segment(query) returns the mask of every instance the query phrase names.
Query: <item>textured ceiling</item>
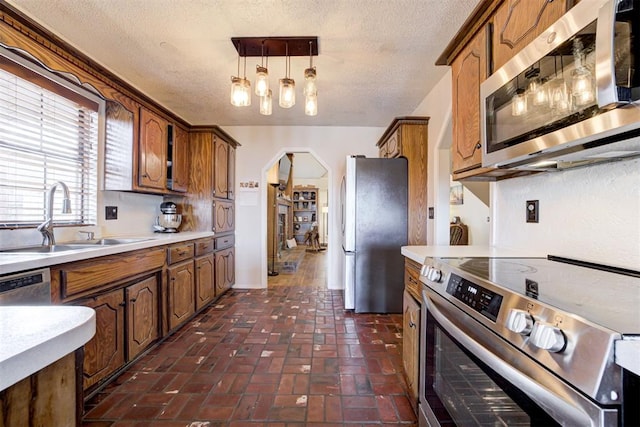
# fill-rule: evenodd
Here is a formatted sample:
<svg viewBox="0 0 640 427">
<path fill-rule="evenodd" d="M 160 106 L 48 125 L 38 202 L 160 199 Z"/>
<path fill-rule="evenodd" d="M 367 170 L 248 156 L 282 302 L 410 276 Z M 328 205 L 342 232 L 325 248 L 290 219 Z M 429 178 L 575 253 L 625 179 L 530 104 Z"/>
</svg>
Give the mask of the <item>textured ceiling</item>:
<svg viewBox="0 0 640 427">
<path fill-rule="evenodd" d="M 436 82 L 444 75 L 446 68 L 433 65 L 479 0 L 8 0 L 9 3 L 191 124 L 325 126 L 387 126 L 393 117 L 411 114 Z M 310 118 L 304 115 L 301 89 L 304 69 L 309 65 L 309 57 L 291 57 L 291 77 L 297 81 L 297 103 L 291 110 L 277 107 L 277 91 L 274 90 L 273 116 L 260 116 L 256 95 L 250 107 L 232 107 L 229 102 L 230 77 L 237 74 L 237 53 L 229 38 L 245 36 L 319 36 L 319 56 L 313 58 L 318 77 L 318 115 Z M 270 80 L 273 89 L 285 73 L 284 58 L 271 58 L 269 62 Z M 247 78 L 253 82 L 256 65 L 261 59 L 247 58 Z"/>
</svg>

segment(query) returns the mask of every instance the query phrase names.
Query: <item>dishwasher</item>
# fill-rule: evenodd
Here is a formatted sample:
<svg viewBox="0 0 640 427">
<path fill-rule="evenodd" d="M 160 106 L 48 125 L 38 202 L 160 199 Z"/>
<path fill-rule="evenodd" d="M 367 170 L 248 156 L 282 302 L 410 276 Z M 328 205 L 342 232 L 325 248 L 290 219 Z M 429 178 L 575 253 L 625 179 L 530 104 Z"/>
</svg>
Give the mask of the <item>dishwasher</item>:
<svg viewBox="0 0 640 427">
<path fill-rule="evenodd" d="M 0 276 L 0 306 L 5 305 L 47 305 L 51 304 L 51 291 L 50 268 L 43 268 L 41 269 L 33 270 L 4 276 Z"/>
</svg>

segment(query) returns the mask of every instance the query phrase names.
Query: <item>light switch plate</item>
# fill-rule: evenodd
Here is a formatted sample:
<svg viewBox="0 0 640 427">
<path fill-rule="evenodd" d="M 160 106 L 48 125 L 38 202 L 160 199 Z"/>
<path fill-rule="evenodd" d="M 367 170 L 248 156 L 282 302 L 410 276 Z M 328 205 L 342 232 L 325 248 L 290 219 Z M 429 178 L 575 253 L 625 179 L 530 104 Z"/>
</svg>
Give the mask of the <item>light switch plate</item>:
<svg viewBox="0 0 640 427">
<path fill-rule="evenodd" d="M 530 200 L 526 202 L 526 223 L 539 223 L 539 200 Z"/>
<path fill-rule="evenodd" d="M 108 220 L 116 220 L 118 217 L 118 207 L 116 206 L 105 206 L 105 219 Z"/>
</svg>

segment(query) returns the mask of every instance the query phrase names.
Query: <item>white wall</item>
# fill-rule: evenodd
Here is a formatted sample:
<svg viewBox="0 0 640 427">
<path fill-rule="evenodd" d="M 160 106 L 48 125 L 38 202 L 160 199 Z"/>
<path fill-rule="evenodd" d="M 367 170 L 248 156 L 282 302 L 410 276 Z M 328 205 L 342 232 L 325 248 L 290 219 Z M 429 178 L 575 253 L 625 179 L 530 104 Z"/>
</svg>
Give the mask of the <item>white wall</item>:
<svg viewBox="0 0 640 427">
<path fill-rule="evenodd" d="M 376 143 L 386 128 L 338 127 L 290 127 L 280 126 L 234 127 L 230 126 L 223 129 L 241 144 L 237 151 L 236 166 L 236 185 L 243 181 L 256 181 L 260 183 L 260 189 L 257 200 L 244 196 L 236 189 L 237 198 L 236 203 L 236 288 L 263 288 L 267 286 L 266 239 L 266 170 L 286 152 L 306 151 L 311 152 L 328 171 L 330 236 L 340 236 L 339 191 L 347 154 L 360 154 L 372 157 L 378 156 Z M 333 244 L 328 246 L 328 289 L 339 289 L 343 287 L 340 271 L 341 259 L 341 249 L 339 244 Z"/>
<path fill-rule="evenodd" d="M 640 265 L 640 159 L 636 159 L 559 172 L 510 179 L 493 183 L 492 201 L 494 220 L 493 242 L 496 246 L 537 249 L 544 254 L 551 254 L 637 269 Z M 525 223 L 525 204 L 527 200 L 539 200 L 539 223 Z"/>
<path fill-rule="evenodd" d="M 460 217 L 461 222 L 467 225 L 468 229 L 469 245 L 473 245 L 488 246 L 490 241 L 489 224 L 488 218 L 490 209 L 481 200 L 465 187 L 463 185 L 463 205 L 450 205 L 450 220 L 455 216 Z"/>
<path fill-rule="evenodd" d="M 163 200 L 162 196 L 123 192 L 107 191 L 100 191 L 98 195 L 98 220 L 96 225 L 79 227 L 54 227 L 56 242 L 65 242 L 86 239 L 87 236 L 78 231 L 93 231 L 96 238 L 112 236 L 141 236 L 153 234 L 153 225 L 156 217 L 160 212 L 159 207 Z M 42 243 L 42 235 L 34 228 L 0 231 L 0 248 L 6 248 L 33 245 L 38 245 Z M 105 220 L 105 206 L 118 206 L 118 220 Z M 59 189 L 55 197 L 62 197 Z M 54 219 L 58 213 L 54 211 Z"/>
</svg>

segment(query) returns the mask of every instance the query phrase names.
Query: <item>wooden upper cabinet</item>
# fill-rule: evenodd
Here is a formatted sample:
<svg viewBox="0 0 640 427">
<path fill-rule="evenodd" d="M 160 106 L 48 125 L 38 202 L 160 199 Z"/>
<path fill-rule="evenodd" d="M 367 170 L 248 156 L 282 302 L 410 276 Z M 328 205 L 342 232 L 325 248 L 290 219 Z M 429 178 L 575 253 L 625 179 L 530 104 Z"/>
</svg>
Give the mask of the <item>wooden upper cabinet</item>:
<svg viewBox="0 0 640 427">
<path fill-rule="evenodd" d="M 140 130 L 139 153 L 138 176 L 138 183 L 141 187 L 145 187 L 162 190 L 166 189 L 167 185 L 167 129 L 168 125 L 167 121 L 159 116 L 143 107 L 141 107 L 140 114 Z"/>
<path fill-rule="evenodd" d="M 173 126 L 172 157 L 171 172 L 172 170 L 171 183 L 170 188 L 174 191 L 185 192 L 188 190 L 189 182 L 189 159 L 188 132 L 177 126 Z"/>
<path fill-rule="evenodd" d="M 214 173 L 213 192 L 213 196 L 221 198 L 228 198 L 228 170 L 229 146 L 226 141 L 217 136 L 214 136 Z"/>
<path fill-rule="evenodd" d="M 476 35 L 463 49 L 452 63 L 452 106 L 453 112 L 452 119 L 453 137 L 452 152 L 452 170 L 454 175 L 467 170 L 480 167 L 482 160 L 482 148 L 480 126 L 480 83 L 487 78 L 487 32 L 483 28 Z"/>
<path fill-rule="evenodd" d="M 222 200 L 214 200 L 212 206 L 213 212 L 213 226 L 212 230 L 218 234 L 233 231 L 235 226 L 235 212 L 233 202 Z"/>
<path fill-rule="evenodd" d="M 565 13 L 573 2 L 569 0 L 506 0 L 498 9 L 493 17 L 494 35 L 492 44 L 493 58 L 493 71 L 498 69 L 545 30 Z"/>
<path fill-rule="evenodd" d="M 408 245 L 427 245 L 427 196 L 428 136 L 428 117 L 414 116 L 395 118 L 377 143 L 380 153 L 387 158 L 403 157 L 407 158 L 408 174 Z"/>
<path fill-rule="evenodd" d="M 228 199 L 235 199 L 234 189 L 235 187 L 235 169 L 236 153 L 236 149 L 231 143 L 228 147 L 228 152 L 227 175 L 227 193 Z"/>
</svg>

